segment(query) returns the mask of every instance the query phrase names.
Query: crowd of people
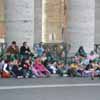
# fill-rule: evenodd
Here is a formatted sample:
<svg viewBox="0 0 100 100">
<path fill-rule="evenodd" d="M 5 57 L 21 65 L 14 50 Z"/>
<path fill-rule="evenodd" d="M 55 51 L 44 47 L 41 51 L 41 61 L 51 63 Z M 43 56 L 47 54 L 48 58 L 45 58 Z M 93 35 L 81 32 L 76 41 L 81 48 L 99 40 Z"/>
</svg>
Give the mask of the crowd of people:
<svg viewBox="0 0 100 100">
<path fill-rule="evenodd" d="M 12 78 L 10 77 L 17 78 L 39 78 L 50 77 L 53 73 L 53 75 L 57 75 L 61 77 L 91 77 L 92 79 L 95 77 L 100 77 L 100 60 L 98 55 L 93 51 L 90 52 L 90 54 L 87 54 L 82 45 L 79 49 L 73 58 L 66 64 L 65 63 L 63 57 L 64 59 L 65 57 L 65 53 L 63 50 L 59 58 L 63 58 L 62 59 L 55 59 L 55 58 L 54 54 L 53 56 L 49 48 L 44 48 L 41 42 L 34 48 L 34 52 L 32 52 L 30 48 L 27 44 L 27 42 L 24 42 L 22 46 L 19 48 L 17 45 L 16 41 L 12 41 L 12 43 L 6 50 L 5 56 L 6 55 L 5 59 L 4 60 L 1 56 L 0 61 L 0 74 L 1 78 Z"/>
</svg>

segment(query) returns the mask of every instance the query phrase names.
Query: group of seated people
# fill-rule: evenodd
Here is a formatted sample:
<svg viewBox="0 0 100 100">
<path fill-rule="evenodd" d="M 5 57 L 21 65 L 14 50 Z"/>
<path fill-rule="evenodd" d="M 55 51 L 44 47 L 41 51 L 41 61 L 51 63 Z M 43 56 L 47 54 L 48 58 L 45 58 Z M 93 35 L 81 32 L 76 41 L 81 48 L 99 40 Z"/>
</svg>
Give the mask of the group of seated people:
<svg viewBox="0 0 100 100">
<path fill-rule="evenodd" d="M 4 59 L 0 58 L 0 74 L 1 78 L 8 78 L 12 77 L 17 78 L 37 78 L 50 77 L 53 73 L 53 75 L 57 75 L 61 77 L 65 76 L 66 77 L 89 77 L 93 78 L 96 77 L 100 77 L 100 63 L 99 56 L 93 51 L 89 54 L 87 54 L 82 46 L 79 49 L 73 58 L 66 64 L 65 63 L 63 60 L 59 59 L 55 59 L 52 54 L 51 54 L 49 49 L 45 50 L 42 45 L 41 42 L 35 49 L 33 54 L 25 41 L 19 50 L 18 46 L 14 40 L 11 45 L 7 48 L 6 53 L 6 58 Z"/>
</svg>

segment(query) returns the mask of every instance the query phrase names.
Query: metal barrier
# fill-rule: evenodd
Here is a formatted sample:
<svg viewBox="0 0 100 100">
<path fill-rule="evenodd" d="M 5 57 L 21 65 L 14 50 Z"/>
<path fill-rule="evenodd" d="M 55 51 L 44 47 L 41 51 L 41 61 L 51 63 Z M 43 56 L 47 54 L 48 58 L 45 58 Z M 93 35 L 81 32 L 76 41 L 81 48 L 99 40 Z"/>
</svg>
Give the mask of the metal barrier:
<svg viewBox="0 0 100 100">
<path fill-rule="evenodd" d="M 7 47 L 7 43 L 0 43 L 0 55 L 1 59 L 5 54 L 5 51 Z"/>
<path fill-rule="evenodd" d="M 56 60 L 60 60 L 59 59 L 64 61 L 64 62 L 66 65 L 71 58 L 72 60 L 72 57 L 68 57 L 69 52 L 71 47 L 71 45 L 63 42 L 64 43 L 44 43 L 43 45 L 43 49 L 44 47 L 45 51 L 48 51 L 48 48 L 50 52 L 54 59 L 55 58 Z M 1 58 L 5 56 L 6 53 L 4 52 L 6 52 L 7 44 L 8 43 L 0 43 L 0 56 Z M 37 44 L 34 44 L 35 47 Z M 38 42 L 38 44 L 39 44 L 39 43 Z"/>
<path fill-rule="evenodd" d="M 71 46 L 69 45 L 71 44 L 63 43 L 45 43 L 44 42 L 43 47 L 46 51 L 49 49 L 49 51 L 51 54 L 55 59 L 59 59 L 63 60 L 66 65 L 68 61 L 68 54 Z M 35 45 L 36 45 L 36 44 L 35 43 Z"/>
<path fill-rule="evenodd" d="M 94 49 L 97 54 L 99 54 L 100 57 L 100 44 L 95 44 L 95 49 Z"/>
</svg>

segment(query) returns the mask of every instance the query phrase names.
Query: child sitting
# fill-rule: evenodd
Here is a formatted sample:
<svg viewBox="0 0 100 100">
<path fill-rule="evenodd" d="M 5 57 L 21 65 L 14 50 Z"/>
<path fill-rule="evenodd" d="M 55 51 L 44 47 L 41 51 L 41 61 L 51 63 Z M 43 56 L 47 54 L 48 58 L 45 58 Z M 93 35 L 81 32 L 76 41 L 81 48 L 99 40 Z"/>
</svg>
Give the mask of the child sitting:
<svg viewBox="0 0 100 100">
<path fill-rule="evenodd" d="M 63 62 L 59 61 L 58 60 L 57 67 L 57 74 L 62 77 L 63 76 L 67 76 L 67 71 Z"/>
<path fill-rule="evenodd" d="M 2 72 L 1 77 L 4 78 L 10 78 L 11 74 L 10 73 L 9 65 L 10 61 L 5 60 L 5 62 L 2 68 Z"/>
<path fill-rule="evenodd" d="M 32 65 L 31 64 L 30 59 L 23 59 L 21 63 L 23 74 L 24 77 L 27 78 L 31 78 L 33 76 L 31 68 Z"/>
<path fill-rule="evenodd" d="M 46 68 L 41 62 L 41 58 L 39 57 L 37 57 L 34 62 L 34 66 L 33 64 L 34 68 L 33 70 L 36 75 L 36 76 L 41 77 L 47 76 L 46 77 L 50 76 L 50 73 Z"/>
</svg>

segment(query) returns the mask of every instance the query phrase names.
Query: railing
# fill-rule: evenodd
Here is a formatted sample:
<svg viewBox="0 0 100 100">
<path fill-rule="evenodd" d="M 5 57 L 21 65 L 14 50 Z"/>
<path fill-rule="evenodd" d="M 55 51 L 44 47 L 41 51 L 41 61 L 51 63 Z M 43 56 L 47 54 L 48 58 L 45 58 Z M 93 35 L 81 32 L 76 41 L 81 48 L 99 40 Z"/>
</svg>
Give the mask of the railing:
<svg viewBox="0 0 100 100">
<path fill-rule="evenodd" d="M 98 55 L 99 54 L 100 57 L 100 44 L 95 44 L 95 51 Z"/>
<path fill-rule="evenodd" d="M 5 52 L 7 45 L 7 43 L 0 43 L 0 55 L 1 59 L 5 54 Z"/>
<path fill-rule="evenodd" d="M 70 59 L 68 56 L 69 51 L 71 47 L 70 44 L 64 43 L 46 43 L 44 44 L 43 45 L 43 46 L 45 50 L 48 49 L 49 49 L 52 56 L 56 59 L 63 59 L 64 63 L 67 64 L 68 60 L 69 59 Z M 64 52 L 64 56 L 63 54 Z"/>
<path fill-rule="evenodd" d="M 49 49 L 51 54 L 55 59 L 59 59 L 63 60 L 66 65 L 73 57 L 69 57 L 69 53 L 71 46 L 72 45 L 62 42 L 64 43 L 47 43 L 43 44 L 43 46 L 45 50 Z M 0 43 L 0 58 L 5 57 L 5 52 L 7 47 L 7 43 Z M 35 47 L 37 45 L 36 43 Z M 63 55 L 64 52 L 64 57 Z"/>
</svg>

